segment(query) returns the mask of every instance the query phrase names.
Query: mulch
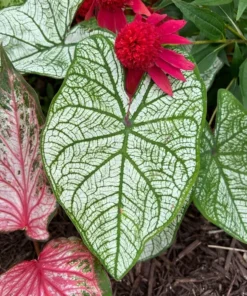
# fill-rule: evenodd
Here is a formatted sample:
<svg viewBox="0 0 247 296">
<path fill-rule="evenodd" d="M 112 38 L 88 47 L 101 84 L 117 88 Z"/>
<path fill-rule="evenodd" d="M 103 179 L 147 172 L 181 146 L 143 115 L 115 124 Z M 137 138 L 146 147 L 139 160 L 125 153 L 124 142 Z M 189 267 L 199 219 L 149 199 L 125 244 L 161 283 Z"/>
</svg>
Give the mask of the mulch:
<svg viewBox="0 0 247 296">
<path fill-rule="evenodd" d="M 114 296 L 229 296 L 242 296 L 247 295 L 247 245 L 235 240 L 219 229 L 205 220 L 195 208 L 191 205 L 182 223 L 175 242 L 166 252 L 155 258 L 145 262 L 140 262 L 120 281 L 116 281 L 111 279 Z M 17 231 L 6 234 L 0 234 L 0 273 L 4 272 L 13 265 L 24 260 L 32 259 L 36 257 L 32 242 L 28 239 L 22 231 Z M 63 211 L 59 209 L 58 213 L 49 226 L 51 238 L 77 236 L 79 236 L 73 225 Z"/>
</svg>

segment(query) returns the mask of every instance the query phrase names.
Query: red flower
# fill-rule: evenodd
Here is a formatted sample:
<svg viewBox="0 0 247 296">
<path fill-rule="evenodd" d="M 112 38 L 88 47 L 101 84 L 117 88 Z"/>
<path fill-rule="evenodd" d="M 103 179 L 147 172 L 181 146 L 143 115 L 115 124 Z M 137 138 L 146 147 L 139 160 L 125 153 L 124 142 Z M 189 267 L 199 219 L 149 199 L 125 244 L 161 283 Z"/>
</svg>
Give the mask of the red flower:
<svg viewBox="0 0 247 296">
<path fill-rule="evenodd" d="M 140 16 L 136 16 L 135 20 L 131 23 L 127 24 L 120 32 L 117 37 L 115 43 L 115 51 L 118 58 L 123 65 L 127 69 L 126 84 L 126 90 L 129 95 L 133 95 L 138 85 L 143 74 L 146 72 L 150 75 L 153 80 L 163 91 L 172 96 L 172 88 L 167 76 L 168 74 L 179 80 L 185 81 L 185 78 L 180 70 L 193 70 L 195 66 L 192 62 L 186 60 L 184 56 L 170 49 L 162 47 L 162 44 L 189 44 L 190 41 L 178 35 L 177 33 L 187 22 L 183 20 L 175 20 L 167 19 L 167 15 L 161 15 L 154 13 L 146 19 L 144 19 Z"/>
<path fill-rule="evenodd" d="M 81 13 L 85 18 L 86 21 L 93 16 L 96 15 L 99 26 L 110 30 L 115 33 L 120 31 L 126 24 L 126 18 L 124 12 L 124 8 L 127 6 L 131 7 L 135 13 L 146 15 L 150 15 L 150 13 L 146 6 L 145 6 L 141 0 L 84 0 L 84 1 L 78 11 L 83 11 Z M 87 9 L 87 12 L 85 13 L 84 9 Z M 90 5 L 87 4 L 90 2 Z"/>
</svg>

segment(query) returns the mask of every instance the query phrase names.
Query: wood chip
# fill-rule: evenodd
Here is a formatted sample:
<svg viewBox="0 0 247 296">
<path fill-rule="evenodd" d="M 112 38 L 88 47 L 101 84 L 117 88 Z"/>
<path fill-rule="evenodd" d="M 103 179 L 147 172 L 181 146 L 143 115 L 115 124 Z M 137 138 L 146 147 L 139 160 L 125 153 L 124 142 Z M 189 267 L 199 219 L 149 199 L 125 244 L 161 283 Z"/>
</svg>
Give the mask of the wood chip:
<svg viewBox="0 0 247 296">
<path fill-rule="evenodd" d="M 150 270 L 148 285 L 148 296 L 152 296 L 154 283 L 154 274 L 156 266 L 155 260 L 152 260 L 152 262 Z"/>
<path fill-rule="evenodd" d="M 197 240 L 196 240 L 188 246 L 181 252 L 178 255 L 178 256 L 175 261 L 177 262 L 183 258 L 183 257 L 188 255 L 189 254 L 198 247 L 201 243 L 201 241 Z"/>
<path fill-rule="evenodd" d="M 236 239 L 232 239 L 232 241 L 230 247 L 231 248 L 232 248 L 230 251 L 229 249 L 226 259 L 225 266 L 225 270 L 228 271 L 229 271 L 232 258 L 233 254 L 233 250 L 232 250 L 235 246 L 236 242 Z"/>
</svg>

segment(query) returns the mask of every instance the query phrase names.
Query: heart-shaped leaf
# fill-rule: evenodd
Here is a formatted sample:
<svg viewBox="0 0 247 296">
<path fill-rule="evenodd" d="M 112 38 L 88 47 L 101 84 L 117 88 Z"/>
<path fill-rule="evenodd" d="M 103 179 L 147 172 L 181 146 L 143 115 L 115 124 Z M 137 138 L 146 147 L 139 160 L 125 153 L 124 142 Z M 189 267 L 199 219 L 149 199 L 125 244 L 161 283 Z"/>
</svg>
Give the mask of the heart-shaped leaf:
<svg viewBox="0 0 247 296">
<path fill-rule="evenodd" d="M 81 0 L 28 0 L 25 4 L 21 6 L 7 8 L 0 11 L 0 41 L 4 47 L 10 59 L 13 63 L 16 69 L 24 73 L 36 73 L 42 75 L 58 78 L 63 78 L 72 61 L 77 42 L 89 34 L 90 23 L 84 22 L 70 30 L 70 26 L 74 15 Z"/>
<path fill-rule="evenodd" d="M 163 93 L 147 76 L 141 83 L 131 105 L 124 90 L 124 72 L 114 53 L 114 38 L 99 33 L 85 39 L 78 45 L 75 59 L 67 74 L 63 85 L 52 104 L 42 139 L 42 151 L 44 163 L 56 195 L 59 201 L 83 237 L 86 244 L 99 258 L 113 276 L 118 279 L 124 276 L 138 259 L 147 240 L 167 226 L 177 214 L 194 182 L 198 173 L 199 137 L 204 121 L 204 107 L 205 97 L 204 88 L 197 71 L 184 73 L 187 79 L 185 83 L 171 79 L 174 95 L 170 97 Z M 129 108 L 130 119 L 125 119 Z"/>
<path fill-rule="evenodd" d="M 59 296 L 72 296 L 76 295 L 95 296 L 111 296 L 109 280 L 102 270 L 98 275 L 94 267 L 95 260 L 88 250 L 82 245 L 80 240 L 75 238 L 68 239 L 64 238 L 60 238 L 51 241 L 46 245 L 44 249 L 40 254 L 38 260 L 25 261 L 15 266 L 4 274 L 0 276 L 0 296 L 46 296 L 50 295 Z M 107 290 L 102 291 L 100 287 L 102 278 L 105 286 L 107 282 Z"/>
<path fill-rule="evenodd" d="M 243 107 L 231 93 L 225 90 L 220 90 L 218 94 L 218 104 L 217 121 L 215 135 L 212 135 L 208 127 L 205 130 L 202 141 L 201 162 L 201 170 L 193 194 L 193 199 L 196 206 L 207 219 L 218 226 L 222 228 L 231 235 L 242 241 L 247 242 L 247 113 Z"/>
<path fill-rule="evenodd" d="M 144 261 L 152 258 L 157 256 L 163 252 L 171 246 L 174 241 L 176 237 L 177 232 L 180 225 L 187 209 L 190 203 L 190 198 L 189 198 L 191 194 L 189 194 L 186 201 L 177 215 L 174 220 L 157 235 L 153 238 L 147 242 L 141 255 L 139 259 L 139 261 Z"/>
<path fill-rule="evenodd" d="M 48 233 L 46 229 L 49 216 L 55 209 L 56 201 L 49 188 L 42 166 L 39 145 L 40 129 L 43 123 L 43 120 L 38 101 L 37 95 L 20 75 L 15 71 L 3 50 L 0 48 L 2 55 L 2 63 L 3 69 L 0 75 L 0 231 L 13 231 L 19 229 L 25 229 L 29 237 L 38 240 L 43 240 L 48 238 Z"/>
</svg>

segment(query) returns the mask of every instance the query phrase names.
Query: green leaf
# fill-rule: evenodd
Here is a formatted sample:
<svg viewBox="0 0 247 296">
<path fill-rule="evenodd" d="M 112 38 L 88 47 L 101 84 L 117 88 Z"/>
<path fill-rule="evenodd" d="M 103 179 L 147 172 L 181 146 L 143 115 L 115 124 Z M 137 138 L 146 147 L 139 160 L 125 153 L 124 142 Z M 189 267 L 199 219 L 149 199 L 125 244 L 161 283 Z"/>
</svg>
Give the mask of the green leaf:
<svg viewBox="0 0 247 296">
<path fill-rule="evenodd" d="M 217 6 L 211 7 L 211 10 L 220 16 L 223 20 L 224 21 L 233 25 L 234 11 L 234 5 L 235 4 L 231 3 L 230 4 L 222 6 Z"/>
<path fill-rule="evenodd" d="M 195 45 L 192 49 L 191 53 L 195 59 L 197 63 L 200 73 L 202 73 L 209 69 L 214 63 L 216 59 L 219 52 L 227 45 L 224 44 L 216 47 L 206 44 L 208 45 L 198 46 Z"/>
<path fill-rule="evenodd" d="M 231 66 L 231 70 L 233 77 L 237 77 L 239 73 L 240 67 L 240 66 L 242 63 L 244 59 L 238 44 L 236 43 L 235 42 L 235 47 L 232 61 Z"/>
<path fill-rule="evenodd" d="M 147 242 L 141 255 L 139 259 L 139 261 L 145 261 L 149 259 L 153 258 L 159 255 L 169 248 L 175 240 L 177 232 L 184 216 L 187 209 L 190 203 L 190 194 L 189 194 L 186 201 L 174 220 L 157 235 L 153 238 Z"/>
<path fill-rule="evenodd" d="M 228 90 L 234 95 L 237 100 L 243 104 L 242 96 L 240 87 L 238 83 L 238 79 L 236 77 L 231 84 Z"/>
<path fill-rule="evenodd" d="M 247 114 L 243 107 L 229 91 L 221 89 L 218 93 L 218 111 L 217 115 L 215 135 L 212 134 L 207 125 L 203 135 L 201 147 L 201 166 L 200 173 L 192 194 L 195 205 L 206 218 L 213 223 L 221 228 L 234 237 L 246 243 L 247 241 L 247 145 Z"/>
<path fill-rule="evenodd" d="M 71 63 L 73 58 L 76 44 L 86 36 L 90 34 L 91 23 L 85 22 L 69 30 L 74 15 L 81 0 L 28 0 L 24 5 L 16 7 L 7 8 L 0 11 L 0 41 L 16 69 L 24 73 L 36 73 L 42 75 L 58 78 L 63 78 Z"/>
<path fill-rule="evenodd" d="M 237 15 L 236 19 L 239 20 L 247 7 L 247 1 L 245 0 L 239 0 Z"/>
<path fill-rule="evenodd" d="M 111 283 L 108 276 L 105 271 L 101 264 L 96 260 L 95 261 L 94 266 L 94 270 L 96 274 L 97 282 L 100 288 L 102 295 L 103 296 L 112 296 Z"/>
<path fill-rule="evenodd" d="M 146 76 L 142 81 L 130 107 L 130 121 L 125 119 L 129 106 L 129 100 L 124 90 L 124 70 L 116 58 L 114 51 L 114 38 L 105 36 L 100 33 L 83 40 L 77 47 L 75 59 L 67 74 L 63 85 L 52 103 L 42 138 L 42 153 L 45 166 L 56 196 L 82 236 L 87 246 L 100 260 L 111 275 L 118 279 L 122 278 L 137 261 L 146 242 L 171 222 L 177 214 L 196 179 L 199 163 L 199 137 L 204 123 L 205 101 L 205 90 L 197 72 L 183 72 L 188 81 L 184 82 L 171 79 L 174 97 L 165 94 Z"/>
<path fill-rule="evenodd" d="M 215 47 L 211 45 L 205 44 L 207 45 L 198 45 L 200 46 L 194 45 L 192 48 L 191 53 L 196 61 L 198 67 L 202 78 L 205 84 L 207 90 L 209 89 L 214 81 L 216 75 L 223 66 L 223 63 L 217 56 L 220 51 L 223 47 L 222 45 L 217 47 Z"/>
<path fill-rule="evenodd" d="M 240 83 L 240 87 L 243 98 L 243 104 L 246 110 L 247 110 L 247 83 L 246 85 L 247 77 L 247 58 L 242 64 L 240 67 L 239 78 Z"/>
<path fill-rule="evenodd" d="M 221 5 L 228 4 L 232 2 L 232 0 L 196 0 L 192 3 L 194 4 L 201 5 L 207 6 L 205 5 L 212 6 L 216 6 Z"/>
<path fill-rule="evenodd" d="M 0 9 L 12 6 L 15 6 L 23 4 L 26 0 L 0 0 Z"/>
<path fill-rule="evenodd" d="M 161 9 L 166 7 L 172 4 L 172 0 L 159 0 L 161 1 L 157 1 L 154 5 L 155 8 L 157 9 Z"/>
<path fill-rule="evenodd" d="M 232 3 L 227 5 L 222 6 L 218 6 L 212 7 L 212 10 L 224 20 L 222 21 L 226 21 L 225 22 L 230 24 L 235 30 L 238 34 L 239 37 L 244 39 L 245 38 L 243 35 L 243 34 L 238 26 L 233 20 L 235 16 L 234 11 L 235 13 L 234 4 Z"/>
<path fill-rule="evenodd" d="M 204 35 L 210 39 L 215 40 L 219 39 L 223 39 L 225 38 L 224 27 L 224 23 L 220 17 L 216 14 L 208 10 L 189 3 L 183 2 L 179 0 L 173 0 L 174 4 L 179 8 L 184 15 L 185 18 L 193 22 Z"/>
</svg>

